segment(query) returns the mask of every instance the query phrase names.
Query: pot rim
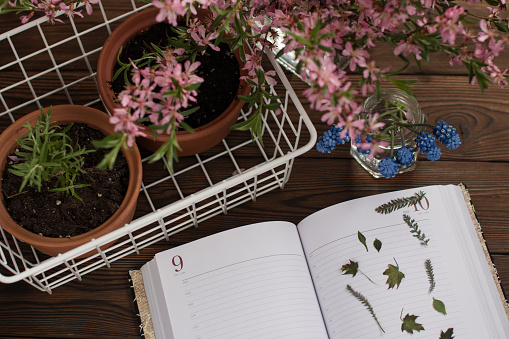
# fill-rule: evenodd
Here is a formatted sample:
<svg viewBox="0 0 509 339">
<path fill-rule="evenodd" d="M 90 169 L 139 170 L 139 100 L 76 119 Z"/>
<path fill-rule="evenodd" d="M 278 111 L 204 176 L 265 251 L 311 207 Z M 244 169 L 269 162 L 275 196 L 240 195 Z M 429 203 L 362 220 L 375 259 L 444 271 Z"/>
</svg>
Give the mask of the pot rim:
<svg viewBox="0 0 509 339">
<path fill-rule="evenodd" d="M 152 7 L 136 13 L 129 17 L 123 22 L 113 31 L 104 44 L 98 59 L 97 74 L 97 79 L 100 96 L 108 112 L 112 113 L 114 108 L 121 107 L 114 100 L 114 94 L 109 85 L 113 75 L 113 69 L 117 60 L 116 57 L 121 46 L 125 46 L 126 42 L 141 32 L 158 23 L 155 19 L 159 9 Z M 222 114 L 212 121 L 200 127 L 194 128 L 194 133 L 190 133 L 186 131 L 178 131 L 177 134 L 179 142 L 204 136 L 216 133 L 213 131 L 221 128 L 217 125 L 228 116 L 241 109 L 245 103 L 239 99 L 237 95 L 248 95 L 250 91 L 251 87 L 245 80 L 240 80 L 239 87 L 235 98 Z M 239 63 L 240 77 L 249 75 L 247 71 L 243 69 L 238 50 L 235 55 Z M 160 134 L 156 139 L 163 142 L 170 137 L 166 134 Z M 197 9 L 198 13 L 205 16 L 209 11 L 202 9 Z M 148 127 L 145 131 L 151 132 Z"/>
<path fill-rule="evenodd" d="M 120 217 L 125 218 L 125 214 L 129 214 L 134 211 L 141 186 L 142 176 L 142 168 L 141 157 L 138 149 L 136 145 L 130 150 L 121 149 L 127 160 L 129 171 L 129 184 L 123 200 L 116 212 L 102 224 L 90 231 L 73 237 L 65 238 L 55 238 L 43 236 L 27 230 L 13 220 L 3 204 L 4 198 L 2 194 L 0 208 L 0 218 L 5 222 L 1 226 L 13 236 L 35 247 L 56 248 L 60 246 L 75 247 L 85 243 L 84 239 L 91 239 L 99 237 L 117 228 L 115 221 Z M 105 113 L 94 108 L 76 105 L 57 105 L 52 107 L 52 113 L 51 120 L 59 122 L 71 122 L 84 123 L 99 130 L 106 135 L 113 133 L 113 127 L 109 123 L 109 116 Z M 7 162 L 7 157 L 17 144 L 13 138 L 19 137 L 26 133 L 27 129 L 21 126 L 28 122 L 33 124 L 40 113 L 40 109 L 30 113 L 17 120 L 0 134 L 0 144 L 6 145 L 0 149 L 0 169 L 3 171 Z M 86 117 L 92 117 L 94 122 L 88 122 Z M 64 118 L 67 114 L 71 118 Z"/>
</svg>

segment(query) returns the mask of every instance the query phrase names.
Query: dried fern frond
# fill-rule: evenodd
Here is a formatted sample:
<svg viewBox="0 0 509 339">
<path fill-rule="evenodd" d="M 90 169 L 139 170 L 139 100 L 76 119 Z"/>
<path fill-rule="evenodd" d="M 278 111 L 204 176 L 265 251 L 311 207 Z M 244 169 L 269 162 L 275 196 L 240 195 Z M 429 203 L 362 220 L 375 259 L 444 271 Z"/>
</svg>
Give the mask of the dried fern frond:
<svg viewBox="0 0 509 339">
<path fill-rule="evenodd" d="M 403 218 L 403 219 L 408 226 L 409 226 L 411 230 L 410 231 L 413 235 L 415 237 L 421 241 L 421 245 L 426 246 L 428 245 L 429 239 L 426 239 L 425 235 L 419 228 L 418 224 L 416 223 L 414 219 L 411 219 L 409 215 L 405 214 L 404 213 Z"/>
<path fill-rule="evenodd" d="M 383 333 L 385 333 L 376 316 L 372 307 L 367 299 L 360 293 L 352 289 L 351 285 L 347 285 L 346 287 L 348 291 L 366 307 L 376 322 Z"/>
<path fill-rule="evenodd" d="M 374 209 L 377 213 L 386 214 L 390 213 L 398 209 L 414 205 L 418 203 L 422 200 L 425 195 L 425 192 L 421 191 L 417 193 L 410 197 L 394 199 L 387 203 L 381 205 Z"/>
<path fill-rule="evenodd" d="M 429 289 L 428 293 L 431 293 L 435 287 L 435 282 L 432 264 L 430 259 L 427 259 L 425 262 L 425 266 L 430 286 Z"/>
</svg>

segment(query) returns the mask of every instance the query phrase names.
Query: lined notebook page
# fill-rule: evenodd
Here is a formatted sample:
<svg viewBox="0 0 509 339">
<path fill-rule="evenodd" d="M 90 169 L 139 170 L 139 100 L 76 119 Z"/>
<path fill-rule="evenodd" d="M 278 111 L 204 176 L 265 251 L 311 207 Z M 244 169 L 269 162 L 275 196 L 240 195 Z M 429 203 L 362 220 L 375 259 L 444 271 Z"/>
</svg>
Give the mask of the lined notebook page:
<svg viewBox="0 0 509 339">
<path fill-rule="evenodd" d="M 426 192 L 427 202 L 423 202 L 425 208 L 406 208 L 384 215 L 375 212 L 374 208 L 392 199 L 410 196 L 419 190 L 404 191 L 343 203 L 315 213 L 301 222 L 298 227 L 310 267 L 330 338 L 408 338 L 409 334 L 401 331 L 402 318 L 407 314 L 419 316 L 416 320 L 426 330 L 413 333 L 412 338 L 439 338 L 440 332 L 452 327 L 457 338 L 500 338 L 484 325 L 483 316 L 476 305 L 476 297 L 454 238 L 438 187 L 427 187 Z M 405 275 L 399 288 L 388 289 L 387 278 L 383 273 L 389 264 L 397 266 Z M 415 220 L 429 241 L 427 246 L 421 245 L 419 240 L 413 236 L 408 225 L 403 221 L 402 214 L 407 214 Z M 370 303 L 385 333 L 381 330 L 364 305 L 347 290 L 347 285 L 364 296 Z M 358 262 L 360 272 L 354 277 L 342 273 L 340 268 L 350 260 Z M 436 284 L 434 290 L 429 294 L 430 285 L 424 264 L 427 259 L 431 260 Z M 443 301 L 446 307 L 447 316 L 438 312 L 432 307 L 433 298 Z M 358 239 L 358 230 L 367 238 L 368 252 Z M 379 253 L 372 244 L 376 237 L 383 242 Z M 375 283 L 369 282 L 368 277 Z"/>
<path fill-rule="evenodd" d="M 327 337 L 321 314 L 295 225 L 284 222 L 273 222 L 247 226 L 214 235 L 156 255 L 156 261 L 164 290 L 164 296 L 175 338 L 214 339 L 243 338 L 300 338 L 307 339 Z"/>
</svg>

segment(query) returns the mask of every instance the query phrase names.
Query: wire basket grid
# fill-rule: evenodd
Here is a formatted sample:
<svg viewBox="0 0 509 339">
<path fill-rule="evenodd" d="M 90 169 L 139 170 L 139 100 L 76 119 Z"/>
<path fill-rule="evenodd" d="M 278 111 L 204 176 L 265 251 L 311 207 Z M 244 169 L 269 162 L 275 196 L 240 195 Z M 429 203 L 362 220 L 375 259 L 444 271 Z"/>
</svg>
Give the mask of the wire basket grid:
<svg viewBox="0 0 509 339">
<path fill-rule="evenodd" d="M 283 71 L 270 52 L 266 51 L 270 64 L 276 71 L 279 84 L 270 88 L 270 93 L 279 95 L 282 113 L 266 110 L 263 115 L 263 145 L 247 133 L 234 131 L 219 145 L 201 154 L 181 159 L 172 173 L 166 161 L 154 168 L 144 157 L 144 177 L 135 219 L 124 227 L 56 257 L 48 257 L 10 235 L 0 226 L 0 283 L 12 283 L 23 280 L 38 289 L 50 293 L 52 289 L 75 279 L 81 280 L 84 275 L 102 267 L 110 267 L 112 263 L 164 239 L 168 240 L 176 233 L 199 224 L 219 214 L 226 214 L 228 210 L 276 189 L 281 189 L 289 179 L 294 159 L 313 147 L 317 137 L 315 129 Z M 60 103 L 87 105 L 105 110 L 98 96 L 94 67 L 104 40 L 124 18 L 149 6 L 137 7 L 135 1 L 129 1 L 125 11 L 111 10 L 99 3 L 99 11 L 94 12 L 94 24 L 89 24 L 69 18 L 71 29 L 65 37 L 56 39 L 55 29 L 46 24 L 43 17 L 0 35 L 0 126 L 2 130 L 23 115 L 39 108 Z M 75 46 L 75 54 L 63 61 L 58 51 L 63 47 Z M 40 44 L 34 47 L 24 44 L 26 34 L 33 38 L 34 34 L 40 36 Z M 256 106 L 249 109 L 245 106 L 239 119 L 245 120 Z M 102 245 L 115 242 L 111 247 L 101 250 Z M 92 255 L 85 258 L 76 258 L 91 251 Z M 40 59 L 46 67 L 41 71 Z"/>
</svg>

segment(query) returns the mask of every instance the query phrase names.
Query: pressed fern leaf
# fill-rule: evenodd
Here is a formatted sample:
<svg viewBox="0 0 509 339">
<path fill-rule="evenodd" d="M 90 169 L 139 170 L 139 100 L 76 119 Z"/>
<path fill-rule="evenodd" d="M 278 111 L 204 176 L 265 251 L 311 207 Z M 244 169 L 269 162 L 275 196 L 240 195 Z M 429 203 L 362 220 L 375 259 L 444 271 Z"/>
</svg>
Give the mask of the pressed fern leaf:
<svg viewBox="0 0 509 339">
<path fill-rule="evenodd" d="M 422 200 L 425 195 L 425 192 L 421 191 L 416 193 L 410 197 L 394 199 L 387 203 L 381 205 L 374 209 L 377 213 L 386 214 L 390 213 L 398 209 L 414 205 L 418 203 Z"/>
<path fill-rule="evenodd" d="M 413 218 L 412 220 L 409 215 L 405 214 L 404 213 L 403 218 L 403 219 L 408 226 L 410 227 L 410 231 L 414 237 L 421 241 L 421 245 L 426 246 L 428 245 L 429 239 L 426 239 L 426 237 L 424 233 L 420 230 L 418 225 Z"/>
<path fill-rule="evenodd" d="M 360 293 L 354 290 L 353 289 L 350 285 L 347 285 L 346 287 L 348 291 L 366 307 L 379 327 L 383 333 L 385 333 L 376 316 L 372 307 L 367 299 Z"/>
<path fill-rule="evenodd" d="M 430 285 L 428 293 L 430 293 L 434 290 L 436 282 L 435 284 L 435 282 L 433 270 L 433 267 L 430 259 L 427 259 L 425 262 L 426 274 L 427 272 L 428 280 Z"/>
</svg>

